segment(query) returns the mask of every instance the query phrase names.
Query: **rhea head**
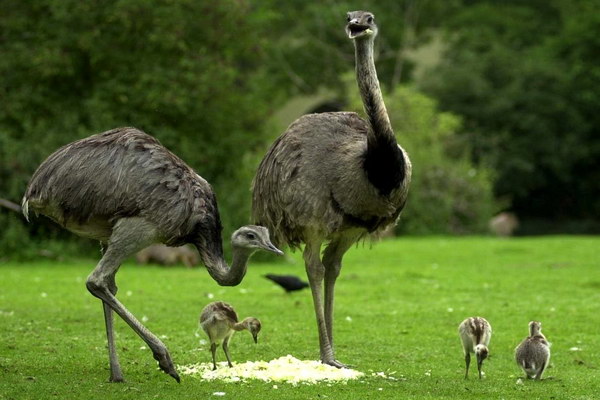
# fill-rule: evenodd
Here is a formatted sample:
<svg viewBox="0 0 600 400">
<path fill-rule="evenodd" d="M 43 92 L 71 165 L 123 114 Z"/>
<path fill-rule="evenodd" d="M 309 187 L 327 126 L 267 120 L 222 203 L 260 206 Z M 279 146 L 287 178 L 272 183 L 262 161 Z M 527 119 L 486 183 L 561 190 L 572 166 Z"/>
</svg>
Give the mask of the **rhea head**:
<svg viewBox="0 0 600 400">
<path fill-rule="evenodd" d="M 347 22 L 346 31 L 350 39 L 360 39 L 373 38 L 377 35 L 378 29 L 375 23 L 375 18 L 372 12 L 365 11 L 352 11 L 347 13 Z"/>
</svg>

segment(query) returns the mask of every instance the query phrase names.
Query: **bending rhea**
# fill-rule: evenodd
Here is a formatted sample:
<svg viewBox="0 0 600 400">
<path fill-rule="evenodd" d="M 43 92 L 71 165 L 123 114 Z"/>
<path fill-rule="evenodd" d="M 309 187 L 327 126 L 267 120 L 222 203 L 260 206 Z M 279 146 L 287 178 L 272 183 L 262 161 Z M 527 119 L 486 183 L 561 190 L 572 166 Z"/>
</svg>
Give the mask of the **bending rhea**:
<svg viewBox="0 0 600 400">
<path fill-rule="evenodd" d="M 229 342 L 235 331 L 248 330 L 252 335 L 255 343 L 257 343 L 258 334 L 261 329 L 261 322 L 256 318 L 252 317 L 248 317 L 239 323 L 237 314 L 231 305 L 227 303 L 218 301 L 208 304 L 202 311 L 200 317 L 200 325 L 208 336 L 211 344 L 211 349 L 213 364 L 213 370 L 217 370 L 216 359 L 216 348 L 221 343 L 224 352 L 226 356 L 229 367 L 233 367 L 228 348 Z"/>
<path fill-rule="evenodd" d="M 373 56 L 373 43 L 378 30 L 372 13 L 365 11 L 348 12 L 346 32 L 354 43 L 356 59 L 356 77 L 368 120 L 364 120 L 355 113 L 347 112 L 326 113 L 305 115 L 297 120 L 274 142 L 259 166 L 253 185 L 253 213 L 255 222 L 268 227 L 276 245 L 299 248 L 304 243 L 304 261 L 312 294 L 319 336 L 320 356 L 323 363 L 340 367 L 344 365 L 335 359 L 333 333 L 334 287 L 342 266 L 342 259 L 346 251 L 361 238 L 395 223 L 406 201 L 411 172 L 411 165 L 407 155 L 397 143 L 383 100 L 377 77 Z M 321 257 L 321 249 L 324 243 L 328 244 Z"/>
<path fill-rule="evenodd" d="M 529 336 L 524 339 L 515 349 L 515 359 L 518 365 L 522 368 L 528 379 L 533 379 L 540 380 L 549 363 L 550 357 L 550 344 L 541 331 L 542 323 L 537 321 L 531 321 L 529 324 Z"/>
<path fill-rule="evenodd" d="M 481 317 L 470 317 L 461 322 L 458 329 L 459 334 L 462 344 L 466 364 L 465 379 L 468 378 L 469 367 L 470 363 L 471 353 L 476 355 L 479 378 L 482 379 L 482 366 L 483 362 L 488 356 L 489 352 L 488 348 L 492 333 L 492 329 L 491 326 L 487 320 Z"/>
<path fill-rule="evenodd" d="M 153 243 L 161 242 L 174 247 L 188 243 L 195 245 L 211 277 L 221 285 L 237 285 L 245 276 L 247 261 L 253 252 L 260 249 L 282 254 L 270 241 L 268 229 L 252 225 L 239 228 L 232 236 L 233 260 L 230 268 L 224 259 L 221 238 L 221 224 L 215 195 L 210 185 L 180 159 L 161 145 L 156 139 L 134 128 L 118 128 L 71 143 L 59 149 L 43 162 L 32 177 L 22 202 L 22 209 L 27 218 L 30 210 L 46 215 L 65 228 L 79 235 L 100 241 L 103 251 L 102 258 L 87 279 L 86 285 L 91 294 L 102 300 L 107 334 L 111 374 L 110 381 L 121 382 L 123 377 L 117 356 L 113 328 L 113 311 L 117 313 L 148 345 L 162 370 L 179 381 L 179 377 L 174 367 L 166 346 L 137 319 L 127 309 L 116 297 L 117 291 L 115 276 L 123 260 Z"/>
</svg>

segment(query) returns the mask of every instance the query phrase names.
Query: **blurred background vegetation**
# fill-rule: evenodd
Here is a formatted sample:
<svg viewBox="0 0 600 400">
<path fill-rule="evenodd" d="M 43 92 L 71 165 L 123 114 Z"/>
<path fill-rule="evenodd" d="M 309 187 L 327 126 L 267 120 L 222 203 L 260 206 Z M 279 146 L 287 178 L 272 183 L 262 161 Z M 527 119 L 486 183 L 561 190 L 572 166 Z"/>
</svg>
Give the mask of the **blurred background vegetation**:
<svg viewBox="0 0 600 400">
<path fill-rule="evenodd" d="M 48 155 L 65 143 L 119 126 L 134 126 L 151 134 L 186 161 L 215 187 L 226 233 L 249 221 L 250 185 L 257 164 L 272 141 L 299 115 L 313 111 L 352 109 L 362 112 L 353 75 L 354 49 L 344 33 L 346 11 L 356 8 L 356 3 L 338 0 L 308 1 L 180 0 L 38 0 L 33 2 L 3 0 L 0 23 L 0 198 L 19 203 L 31 174 Z M 486 232 L 489 218 L 500 211 L 512 211 L 521 219 L 520 233 L 600 232 L 600 1 L 592 0 L 364 0 L 359 7 L 375 12 L 380 31 L 377 41 L 377 67 L 394 128 L 402 145 L 409 151 L 415 168 L 411 194 L 397 234 L 461 234 Z M 44 219 L 28 225 L 18 213 L 0 206 L 0 260 L 56 254 L 69 250 L 79 254 L 97 250 L 97 245 L 70 235 Z"/>
</svg>

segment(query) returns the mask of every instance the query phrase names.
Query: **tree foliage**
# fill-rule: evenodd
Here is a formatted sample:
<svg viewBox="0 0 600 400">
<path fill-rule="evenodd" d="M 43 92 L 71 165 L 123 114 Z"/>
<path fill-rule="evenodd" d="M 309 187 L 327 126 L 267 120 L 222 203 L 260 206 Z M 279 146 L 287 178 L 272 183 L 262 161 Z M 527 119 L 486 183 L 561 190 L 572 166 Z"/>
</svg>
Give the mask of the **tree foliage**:
<svg viewBox="0 0 600 400">
<path fill-rule="evenodd" d="M 30 175 L 44 158 L 61 145 L 83 137 L 119 126 L 135 126 L 155 136 L 213 184 L 226 209 L 223 218 L 227 226 L 247 222 L 249 180 L 243 156 L 265 142 L 264 122 L 280 94 L 262 67 L 268 55 L 264 14 L 255 12 L 245 2 L 147 1 L 132 0 L 92 2 L 42 0 L 34 2 L 4 1 L 0 22 L 0 53 L 0 90 L 5 101 L 0 109 L 0 194 L 14 201 L 19 202 Z M 244 180 L 237 186 L 228 183 L 240 179 Z"/>
<path fill-rule="evenodd" d="M 0 22 L 0 197 L 19 202 L 31 173 L 52 152 L 65 143 L 118 126 L 135 126 L 154 135 L 214 185 L 227 232 L 249 220 L 249 185 L 258 161 L 276 134 L 267 120 L 283 101 L 298 93 L 313 93 L 325 86 L 343 95 L 346 89 L 343 77 L 354 65 L 353 46 L 344 34 L 345 14 L 357 6 L 349 1 L 327 0 L 320 2 L 264 0 L 260 2 L 225 0 L 217 2 L 182 0 L 28 1 L 4 0 Z M 438 121 L 438 125 L 420 125 L 419 129 L 451 131 L 451 141 L 462 139 L 476 164 L 472 165 L 462 156 L 441 162 L 441 173 L 431 175 L 432 185 L 441 185 L 451 172 L 461 178 L 478 163 L 477 171 L 494 171 L 496 196 L 525 217 L 600 218 L 600 146 L 597 132 L 600 78 L 599 2 L 583 0 L 518 1 L 466 0 L 367 0 L 359 7 L 373 11 L 381 28 L 376 44 L 378 74 L 393 103 L 425 102 L 417 92 L 395 89 L 411 81 L 414 62 L 406 54 L 442 32 L 446 51 L 438 68 L 423 75 L 418 84 L 445 109 L 460 117 L 462 124 L 446 122 L 434 105 L 425 107 Z M 66 233 L 45 224 L 26 225 L 15 213 L 1 209 L 0 253 L 21 252 L 28 238 L 66 237 Z M 411 196 L 425 195 L 420 179 L 428 160 L 419 155 L 415 164 L 416 182 Z M 418 214 L 438 221 L 439 201 L 455 197 L 440 191 L 438 200 L 424 198 L 419 204 L 435 204 L 431 212 Z M 450 154 L 446 143 L 431 154 Z"/>
<path fill-rule="evenodd" d="M 600 217 L 600 178 L 599 173 L 600 147 L 598 106 L 600 102 L 600 41 L 595 33 L 600 27 L 600 6 L 598 2 L 579 1 L 569 2 L 555 0 L 527 2 L 511 1 L 503 2 L 479 1 L 454 15 L 447 24 L 448 47 L 441 64 L 423 86 L 440 101 L 441 107 L 464 116 L 467 137 L 474 145 L 474 157 L 497 171 L 496 195 L 509 201 L 513 209 L 526 218 L 565 219 L 591 219 Z"/>
</svg>

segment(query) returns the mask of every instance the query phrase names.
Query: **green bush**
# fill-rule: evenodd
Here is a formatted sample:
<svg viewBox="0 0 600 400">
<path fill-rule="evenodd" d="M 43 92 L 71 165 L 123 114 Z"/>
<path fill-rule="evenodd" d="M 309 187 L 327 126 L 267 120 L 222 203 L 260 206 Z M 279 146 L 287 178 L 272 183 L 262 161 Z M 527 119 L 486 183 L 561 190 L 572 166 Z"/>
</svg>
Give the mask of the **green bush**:
<svg viewBox="0 0 600 400">
<path fill-rule="evenodd" d="M 219 200 L 226 233 L 248 220 L 249 187 L 254 167 L 244 162 L 246 153 L 266 148 L 264 122 L 280 97 L 281 89 L 276 87 L 262 66 L 268 64 L 267 37 L 269 14 L 242 2 L 230 0 L 213 3 L 190 1 L 174 2 L 128 0 L 104 2 L 100 4 L 70 0 L 25 2 L 8 0 L 0 14 L 0 54 L 0 92 L 4 102 L 0 110 L 0 197 L 19 203 L 30 176 L 44 159 L 59 147 L 74 140 L 120 126 L 134 126 L 156 137 L 212 184 Z M 39 243 L 47 238 L 72 238 L 55 226 L 38 221 L 27 226 L 22 218 L 9 217 L 10 211 L 0 209 L 0 217 L 6 224 L 0 237 L 0 249 L 5 254 L 26 254 L 25 247 L 39 248 Z M 82 253 L 88 251 L 87 245 L 78 245 Z"/>
</svg>

